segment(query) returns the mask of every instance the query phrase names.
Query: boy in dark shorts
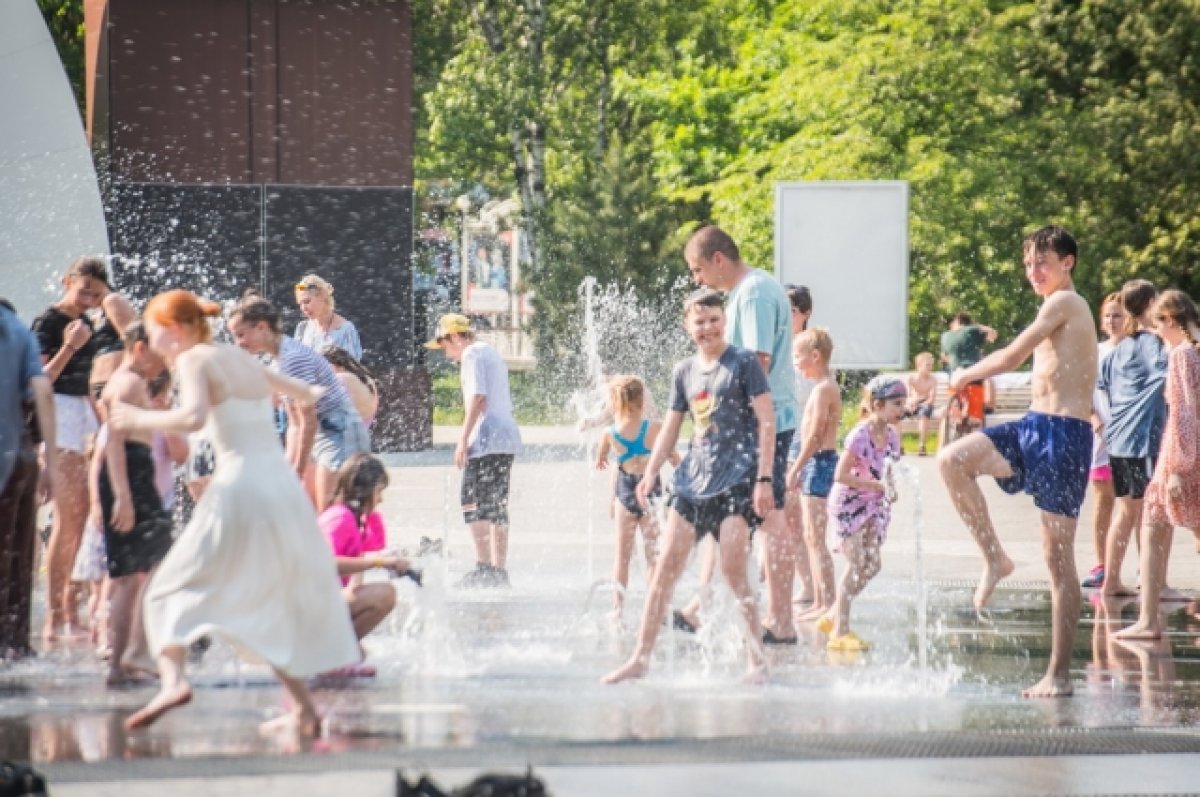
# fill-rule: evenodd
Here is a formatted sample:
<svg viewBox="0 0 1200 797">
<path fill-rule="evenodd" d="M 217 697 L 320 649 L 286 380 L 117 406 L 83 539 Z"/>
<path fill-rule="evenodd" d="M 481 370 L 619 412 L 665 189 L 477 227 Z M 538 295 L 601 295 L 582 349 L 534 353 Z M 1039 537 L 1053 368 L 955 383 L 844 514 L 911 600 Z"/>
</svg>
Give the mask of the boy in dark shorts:
<svg viewBox="0 0 1200 797">
<path fill-rule="evenodd" d="M 164 509 L 156 481 L 151 432 L 118 432 L 106 426 L 107 440 L 104 446 L 98 481 L 98 500 L 104 532 L 110 583 L 109 637 L 111 652 L 107 682 L 111 687 L 144 681 L 153 673 L 153 665 L 149 662 L 141 619 L 142 597 L 148 575 L 161 561 L 172 544 L 172 514 Z M 102 391 L 101 400 L 106 418 L 115 401 L 144 408 L 149 406 L 148 380 L 160 374 L 164 367 L 162 359 L 149 348 L 144 327 L 139 320 L 128 326 L 124 333 L 125 357 Z"/>
<path fill-rule="evenodd" d="M 522 449 L 520 432 L 514 418 L 506 363 L 498 352 L 486 342 L 476 338 L 468 318 L 457 314 L 445 314 L 438 319 L 436 337 L 425 344 L 428 349 L 441 349 L 446 356 L 459 364 L 465 415 L 455 452 L 455 465 L 463 471 L 461 502 L 464 520 L 471 529 L 476 552 L 476 565 L 458 584 L 464 587 L 509 587 L 507 560 L 509 532 L 508 506 L 512 463 Z"/>
<path fill-rule="evenodd" d="M 1028 492 L 1041 512 L 1044 550 L 1052 584 L 1052 642 L 1048 671 L 1042 681 L 1022 693 L 1027 697 L 1069 696 L 1073 690 L 1069 672 L 1072 646 L 1082 599 L 1074 561 L 1074 535 L 1088 480 L 1092 441 L 1090 420 L 1097 373 L 1097 350 L 1093 319 L 1087 302 L 1074 291 L 1072 278 L 1077 256 L 1077 244 L 1067 231 L 1052 225 L 1025 237 L 1023 246 L 1026 277 L 1043 302 L 1036 319 L 1010 345 L 951 375 L 951 390 L 1016 368 L 1033 354 L 1031 409 L 1022 419 L 968 435 L 939 452 L 938 463 L 954 504 L 984 553 L 985 566 L 973 600 L 977 609 L 985 606 L 998 582 L 1013 572 L 1014 565 L 1001 546 L 988 513 L 987 503 L 975 479 L 990 474 L 1007 493 Z"/>
<path fill-rule="evenodd" d="M 675 585 L 697 541 L 711 533 L 719 544 L 721 565 L 728 584 L 739 603 L 744 618 L 749 680 L 762 680 L 766 673 L 757 605 L 745 573 L 750 547 L 750 524 L 774 509 L 773 480 L 774 414 L 768 382 L 755 353 L 728 345 L 724 338 L 725 316 L 721 294 L 704 288 L 691 295 L 684 304 L 684 325 L 697 347 L 697 354 L 676 365 L 667 416 L 636 493 L 644 507 L 657 482 L 659 471 L 675 447 L 686 412 L 693 420 L 693 437 L 688 453 L 676 470 L 668 501 L 669 511 L 660 554 L 646 598 L 637 645 L 628 662 L 602 679 L 607 684 L 644 676 Z"/>
</svg>

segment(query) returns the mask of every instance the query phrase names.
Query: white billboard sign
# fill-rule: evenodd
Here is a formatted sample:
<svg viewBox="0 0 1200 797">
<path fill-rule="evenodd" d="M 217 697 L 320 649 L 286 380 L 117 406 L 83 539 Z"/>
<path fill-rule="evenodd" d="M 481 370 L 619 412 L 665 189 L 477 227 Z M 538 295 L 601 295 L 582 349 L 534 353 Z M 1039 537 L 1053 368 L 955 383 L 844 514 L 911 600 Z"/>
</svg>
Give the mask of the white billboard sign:
<svg viewBox="0 0 1200 797">
<path fill-rule="evenodd" d="M 908 183 L 903 181 L 815 181 L 777 183 L 775 201 L 775 273 L 782 283 L 806 285 L 812 292 L 814 311 L 810 324 L 828 328 L 834 341 L 833 364 L 842 369 L 907 369 L 907 292 L 909 267 L 908 230 Z"/>
</svg>

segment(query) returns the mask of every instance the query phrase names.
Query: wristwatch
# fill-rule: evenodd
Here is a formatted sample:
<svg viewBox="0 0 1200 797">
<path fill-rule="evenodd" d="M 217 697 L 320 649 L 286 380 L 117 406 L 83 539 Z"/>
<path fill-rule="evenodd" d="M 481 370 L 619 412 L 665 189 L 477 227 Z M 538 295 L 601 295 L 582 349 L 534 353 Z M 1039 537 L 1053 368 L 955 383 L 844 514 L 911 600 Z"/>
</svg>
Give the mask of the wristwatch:
<svg viewBox="0 0 1200 797">
<path fill-rule="evenodd" d="M 756 479 L 756 483 L 766 483 L 770 484 L 774 481 L 772 476 L 761 476 Z"/>
</svg>

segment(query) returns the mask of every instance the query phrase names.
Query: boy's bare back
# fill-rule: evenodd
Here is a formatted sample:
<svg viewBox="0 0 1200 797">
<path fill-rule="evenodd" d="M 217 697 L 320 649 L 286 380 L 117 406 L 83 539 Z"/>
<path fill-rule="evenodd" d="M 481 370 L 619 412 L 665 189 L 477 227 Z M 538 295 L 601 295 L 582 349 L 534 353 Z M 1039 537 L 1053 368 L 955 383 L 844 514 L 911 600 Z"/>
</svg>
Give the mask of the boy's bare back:
<svg viewBox="0 0 1200 797">
<path fill-rule="evenodd" d="M 804 415 L 804 440 L 808 440 L 815 436 L 817 440 L 817 451 L 836 448 L 837 436 L 842 411 L 840 390 L 832 374 L 827 374 L 817 380 L 808 399 Z"/>
</svg>

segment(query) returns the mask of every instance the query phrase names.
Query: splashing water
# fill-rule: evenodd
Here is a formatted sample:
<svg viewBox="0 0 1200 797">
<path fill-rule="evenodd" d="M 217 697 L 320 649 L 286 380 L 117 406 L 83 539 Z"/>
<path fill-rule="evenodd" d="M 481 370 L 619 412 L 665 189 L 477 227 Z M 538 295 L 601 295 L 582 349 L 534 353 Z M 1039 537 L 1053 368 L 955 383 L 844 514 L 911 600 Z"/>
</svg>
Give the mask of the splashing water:
<svg viewBox="0 0 1200 797">
<path fill-rule="evenodd" d="M 922 544 L 923 524 L 923 504 L 921 496 L 919 470 L 906 462 L 887 459 L 884 464 L 884 483 L 889 485 L 889 491 L 894 491 L 895 472 L 899 472 L 903 477 L 911 493 L 913 510 L 912 520 L 914 543 L 914 578 L 917 590 L 916 612 L 917 616 L 919 690 L 924 691 L 929 685 L 928 593 L 924 569 Z"/>
</svg>

